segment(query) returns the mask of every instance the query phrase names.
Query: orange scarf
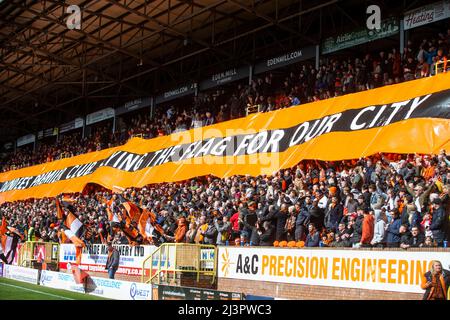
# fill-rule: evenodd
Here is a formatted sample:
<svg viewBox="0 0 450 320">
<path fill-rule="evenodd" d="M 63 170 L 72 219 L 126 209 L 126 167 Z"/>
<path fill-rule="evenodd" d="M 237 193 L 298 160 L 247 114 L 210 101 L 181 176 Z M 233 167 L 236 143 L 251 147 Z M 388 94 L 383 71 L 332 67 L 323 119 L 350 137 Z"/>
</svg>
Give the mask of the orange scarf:
<svg viewBox="0 0 450 320">
<path fill-rule="evenodd" d="M 432 166 L 429 167 L 425 169 L 424 170 L 422 176 L 427 180 L 431 179 L 434 176 L 435 172 L 435 168 Z"/>
</svg>

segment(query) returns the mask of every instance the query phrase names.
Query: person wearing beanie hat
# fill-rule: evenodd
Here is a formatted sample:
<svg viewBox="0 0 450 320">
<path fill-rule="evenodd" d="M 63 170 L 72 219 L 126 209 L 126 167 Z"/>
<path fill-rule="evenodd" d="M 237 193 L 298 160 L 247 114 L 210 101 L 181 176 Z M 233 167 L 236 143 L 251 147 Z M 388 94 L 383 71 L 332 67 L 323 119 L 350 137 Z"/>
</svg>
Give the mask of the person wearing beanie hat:
<svg viewBox="0 0 450 320">
<path fill-rule="evenodd" d="M 338 225 L 341 220 L 342 220 L 343 214 L 343 208 L 338 199 L 336 195 L 331 198 L 331 202 L 328 206 L 325 215 L 325 226 L 329 229 L 335 231 L 338 229 Z"/>
<path fill-rule="evenodd" d="M 438 246 L 443 246 L 443 242 L 444 242 L 447 229 L 448 225 L 448 215 L 444 209 L 442 205 L 442 200 L 439 198 L 435 198 L 432 203 L 433 212 L 432 217 L 430 228 L 433 235 L 433 238 L 436 242 Z"/>
<path fill-rule="evenodd" d="M 330 197 L 336 196 L 338 192 L 338 188 L 333 184 L 332 186 L 331 184 L 329 188 L 328 189 L 329 198 Z"/>
</svg>

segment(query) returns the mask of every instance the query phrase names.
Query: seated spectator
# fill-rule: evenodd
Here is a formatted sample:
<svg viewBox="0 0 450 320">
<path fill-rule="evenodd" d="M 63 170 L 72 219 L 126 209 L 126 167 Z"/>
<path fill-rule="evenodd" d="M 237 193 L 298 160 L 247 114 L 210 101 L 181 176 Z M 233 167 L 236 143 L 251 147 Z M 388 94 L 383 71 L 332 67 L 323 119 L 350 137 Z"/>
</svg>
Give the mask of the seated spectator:
<svg viewBox="0 0 450 320">
<path fill-rule="evenodd" d="M 335 234 L 335 239 L 330 245 L 330 247 L 334 247 L 336 248 L 343 247 L 347 247 L 343 241 L 342 240 L 338 233 Z"/>
<path fill-rule="evenodd" d="M 409 239 L 409 243 L 405 243 L 405 247 L 407 245 L 408 247 L 406 248 L 412 247 L 414 248 L 419 247 L 423 247 L 425 239 L 423 233 L 421 233 L 419 227 L 415 226 L 416 227 L 412 227 L 411 231 L 411 235 Z"/>
<path fill-rule="evenodd" d="M 274 235 L 273 237 L 274 232 L 273 231 L 273 227 L 268 220 L 263 223 L 263 229 L 261 229 L 262 233 L 260 236 L 260 246 L 272 246 L 274 239 Z"/>
<path fill-rule="evenodd" d="M 402 224 L 400 227 L 399 231 L 400 237 L 400 247 L 404 249 L 406 249 L 409 247 L 409 243 L 411 238 L 411 234 L 408 229 L 408 225 L 406 224 Z"/>
<path fill-rule="evenodd" d="M 428 248 L 436 247 L 431 236 L 427 236 L 426 238 L 425 236 L 425 239 L 423 247 Z"/>
</svg>

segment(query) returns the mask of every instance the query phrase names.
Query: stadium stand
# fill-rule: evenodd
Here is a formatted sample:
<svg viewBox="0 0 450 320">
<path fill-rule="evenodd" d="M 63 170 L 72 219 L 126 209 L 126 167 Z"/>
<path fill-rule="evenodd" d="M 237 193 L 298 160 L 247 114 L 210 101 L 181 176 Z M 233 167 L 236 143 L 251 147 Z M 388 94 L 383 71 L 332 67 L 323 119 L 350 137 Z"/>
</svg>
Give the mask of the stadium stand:
<svg viewBox="0 0 450 320">
<path fill-rule="evenodd" d="M 180 183 L 155 185 L 139 190 L 127 190 L 131 200 L 140 203 L 156 214 L 167 235 L 163 241 L 173 241 L 176 233 L 179 242 L 218 244 L 241 242 L 254 245 L 309 246 L 357 247 L 362 246 L 442 246 L 444 238 L 448 238 L 450 229 L 446 220 L 438 225 L 432 223 L 433 199 L 439 197 L 447 208 L 450 177 L 448 156 L 444 153 L 437 157 L 406 155 L 394 155 L 333 163 L 315 162 L 302 162 L 295 168 L 278 172 L 275 177 L 259 177 L 253 178 L 237 176 L 224 180 L 206 177 Z M 90 137 L 82 138 L 80 132 L 65 135 L 55 144 L 41 144 L 35 153 L 29 149 L 19 150 L 3 161 L 2 171 L 6 171 L 104 149 L 122 144 L 135 135 L 147 139 L 244 116 L 247 107 L 257 105 L 260 113 L 382 86 L 434 75 L 435 65 L 449 53 L 450 28 L 445 36 L 441 33 L 433 39 L 424 39 L 418 47 L 409 42 L 402 55 L 395 48 L 390 52 L 367 53 L 353 60 L 331 57 L 316 70 L 311 64 L 297 64 L 281 75 L 265 74 L 253 80 L 250 85 L 241 85 L 229 90 L 221 89 L 194 97 L 194 105 L 179 110 L 171 106 L 164 110 L 158 110 L 154 118 L 139 115 L 131 119 L 122 131 L 110 134 L 105 126 L 96 127 Z M 53 198 L 31 200 L 2 204 L 1 211 L 16 228 L 25 234 L 30 226 L 34 226 L 36 237 L 45 241 L 62 241 Z M 99 243 L 113 237 L 116 243 L 129 243 L 122 231 L 114 234 L 101 198 L 111 196 L 108 190 L 98 191 L 99 187 L 92 186 L 84 195 L 74 195 L 81 221 L 85 221 L 92 227 L 93 233 L 89 241 Z M 380 233 L 361 229 L 365 220 Z M 433 238 L 433 231 L 446 233 L 444 237 Z M 364 218 L 362 213 L 369 210 L 373 218 Z M 423 192 L 418 203 L 417 187 Z M 180 231 L 185 230 L 185 235 L 181 238 Z M 308 226 L 310 222 L 315 225 L 313 229 Z"/>
<path fill-rule="evenodd" d="M 431 157 L 424 155 L 377 155 L 359 160 L 331 162 L 303 161 L 293 168 L 279 171 L 273 176 L 234 176 L 223 180 L 210 176 L 181 182 L 152 185 L 141 189 L 130 188 L 125 191 L 124 197 L 156 214 L 157 223 L 164 229 L 166 235 L 154 240 L 158 242 L 172 241 L 193 243 L 272 246 L 343 247 L 424 247 L 443 246 L 444 240 L 449 240 L 450 230 L 448 215 L 450 183 L 450 161 L 443 151 L 439 156 Z M 62 222 L 56 217 L 55 198 L 43 198 L 5 203 L 0 206 L 0 213 L 7 219 L 9 224 L 29 238 L 28 229 L 34 227 L 34 237 L 43 241 L 65 242 L 62 238 Z M 118 244 L 127 244 L 132 241 L 123 231 L 115 232 L 114 223 L 108 216 L 106 203 L 112 198 L 111 191 L 90 184 L 83 194 L 73 194 L 75 212 L 90 232 L 83 236 L 88 243 L 105 243 L 110 240 Z M 137 243 L 153 243 L 152 239 L 139 239 Z M 119 206 L 120 200 L 114 196 L 115 201 Z"/>
<path fill-rule="evenodd" d="M 364 53 L 353 59 L 337 57 L 330 57 L 321 63 L 317 70 L 311 63 L 297 64 L 282 73 L 275 76 L 271 71 L 252 80 L 250 85 L 241 84 L 233 88 L 220 88 L 210 92 L 202 93 L 191 102 L 184 99 L 178 103 L 184 107 L 175 108 L 171 105 L 165 109 L 158 109 L 153 119 L 148 114 L 131 117 L 123 127 L 113 134 L 109 132 L 106 125 L 95 127 L 90 136 L 83 138 L 80 132 L 64 135 L 57 143 L 41 143 L 34 153 L 30 146 L 24 147 L 2 159 L 1 171 L 3 172 L 116 146 L 123 144 L 131 137 L 139 135 L 147 139 L 240 117 L 246 115 L 248 107 L 255 111 L 265 112 L 351 93 L 430 76 L 436 74 L 436 65 L 448 58 L 450 43 L 450 28 L 445 36 L 442 31 L 431 39 L 423 39 L 420 44 L 413 44 L 410 40 L 402 54 L 395 47 L 390 50 Z"/>
<path fill-rule="evenodd" d="M 229 260 L 217 256 L 229 248 L 261 247 L 250 250 L 263 250 L 267 247 L 290 248 L 332 248 L 358 255 L 358 251 L 351 249 L 372 248 L 375 253 L 422 248 L 426 253 L 444 252 L 450 238 L 450 156 L 447 149 L 438 154 L 394 153 L 379 153 L 357 159 L 334 161 L 304 160 L 292 167 L 264 175 L 235 175 L 225 178 L 208 175 L 181 181 L 150 184 L 140 188 L 135 187 L 107 189 L 91 182 L 80 193 L 64 193 L 56 197 L 34 198 L 0 203 L 1 235 L 7 234 L 22 242 L 28 242 L 32 252 L 37 241 L 74 247 L 78 264 L 82 246 L 112 243 L 116 245 L 143 245 L 159 251 L 164 243 L 214 245 L 215 259 Z M 444 23 L 422 38 L 419 32 L 406 41 L 403 52 L 399 51 L 398 43 L 385 42 L 381 48 L 366 46 L 320 55 L 320 61 L 309 59 L 253 75 L 249 72 L 251 78 L 195 92 L 195 96 L 189 95 L 158 104 L 155 110 L 143 110 L 126 113 L 111 121 L 92 124 L 85 135 L 85 128 L 53 135 L 51 139 L 41 139 L 33 145 L 15 146 L 14 152 L 3 153 L 0 164 L 0 172 L 6 176 L 13 171 L 47 163 L 124 145 L 133 138 L 151 139 L 244 117 L 251 114 L 269 112 L 356 93 L 379 88 L 423 78 L 431 78 L 449 71 L 450 27 Z M 139 273 L 128 274 L 122 270 L 121 278 L 135 281 Z M 0 255 L 6 266 L 15 257 Z M 17 186 L 4 192 L 21 190 Z M 146 266 L 138 265 L 144 275 Z M 267 286 L 265 277 L 261 282 L 261 286 Z M 385 298 L 380 290 L 377 297 Z M 292 290 L 303 291 L 302 286 Z M 267 248 L 273 252 L 282 250 Z M 101 273 L 99 269 L 88 271 Z"/>
</svg>

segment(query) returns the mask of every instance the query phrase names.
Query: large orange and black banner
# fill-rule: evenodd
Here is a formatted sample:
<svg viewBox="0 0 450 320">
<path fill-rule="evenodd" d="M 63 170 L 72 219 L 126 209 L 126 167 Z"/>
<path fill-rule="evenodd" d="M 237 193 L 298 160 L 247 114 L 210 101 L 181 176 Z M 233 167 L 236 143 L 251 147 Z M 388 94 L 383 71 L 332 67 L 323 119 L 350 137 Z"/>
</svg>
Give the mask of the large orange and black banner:
<svg viewBox="0 0 450 320">
<path fill-rule="evenodd" d="M 108 188 L 115 186 L 126 187 L 141 187 L 147 184 L 178 181 L 208 174 L 212 174 L 221 178 L 238 174 L 256 175 L 273 173 L 280 169 L 293 166 L 303 159 L 338 160 L 358 158 L 380 152 L 437 154 L 441 149 L 450 149 L 450 73 L 436 76 L 306 104 L 272 112 L 252 115 L 214 125 L 147 140 L 135 138 L 121 146 L 0 174 L 0 202 L 37 197 L 55 196 L 64 192 L 81 192 L 87 183 L 96 183 Z"/>
</svg>

